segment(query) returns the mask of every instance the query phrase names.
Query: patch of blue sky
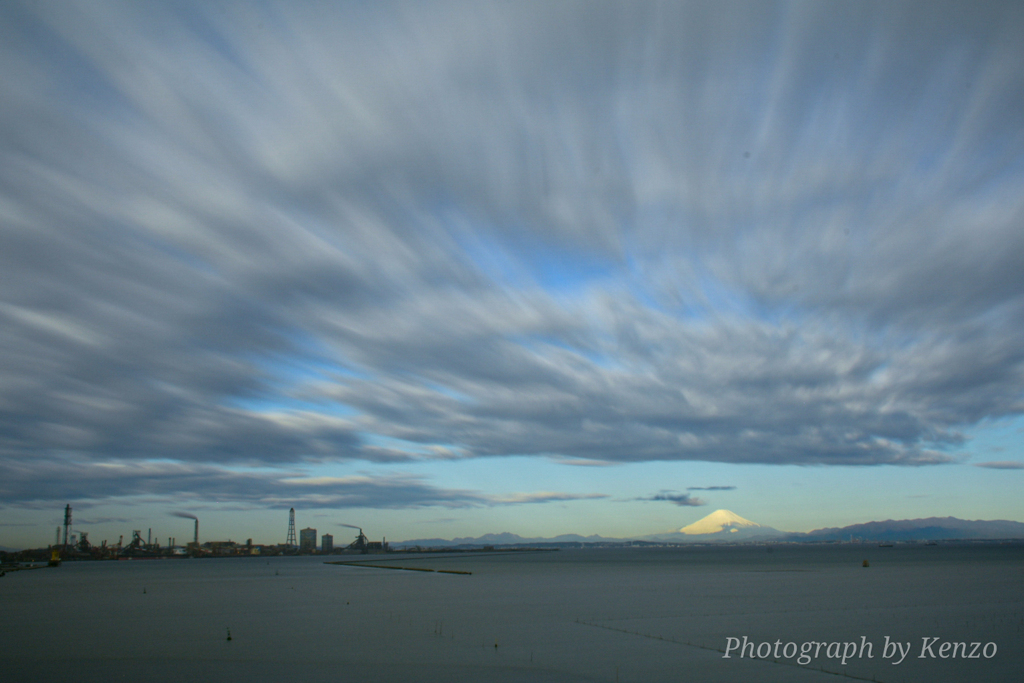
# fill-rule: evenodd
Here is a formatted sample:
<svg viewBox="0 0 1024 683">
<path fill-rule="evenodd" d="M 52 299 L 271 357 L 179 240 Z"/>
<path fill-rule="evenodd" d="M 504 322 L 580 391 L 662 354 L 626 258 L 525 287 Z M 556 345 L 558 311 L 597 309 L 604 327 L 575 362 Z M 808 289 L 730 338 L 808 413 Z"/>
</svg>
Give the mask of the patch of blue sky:
<svg viewBox="0 0 1024 683">
<path fill-rule="evenodd" d="M 431 444 L 424 444 L 368 432 L 357 432 L 364 445 L 381 448 L 408 454 L 414 457 L 428 457 L 432 455 Z"/>
<path fill-rule="evenodd" d="M 424 382 L 424 385 L 431 390 L 460 402 L 468 404 L 477 402 L 474 397 L 441 384 L 433 382 Z"/>
<path fill-rule="evenodd" d="M 578 470 L 605 469 L 609 468 L 568 468 L 553 461 L 539 459 L 533 456 L 494 456 L 462 459 L 422 461 L 414 463 L 398 463 L 394 466 L 403 471 L 429 476 L 444 484 L 445 488 L 467 489 L 497 496 L 515 493 L 528 493 L 542 491 L 560 491 L 576 493 L 590 493 L 590 480 Z M 609 477 L 607 483 L 610 487 L 614 479 Z"/>
<path fill-rule="evenodd" d="M 558 491 L 583 494 L 600 493 L 613 494 L 603 505 L 590 507 L 580 500 L 567 503 L 564 524 L 548 525 L 554 533 L 592 528 L 605 535 L 641 535 L 678 529 L 718 509 L 728 509 L 750 520 L 786 531 L 801 531 L 888 518 L 897 519 L 949 515 L 969 516 L 977 494 L 964 480 L 964 467 L 955 464 L 921 468 L 889 466 L 861 467 L 836 467 L 757 465 L 680 461 L 619 463 L 604 467 L 572 465 L 573 460 L 554 457 L 548 460 L 515 456 L 422 464 L 422 470 L 444 480 L 446 487 L 467 488 L 498 496 L 515 492 Z M 999 482 L 986 506 L 988 518 L 1014 518 L 1015 486 Z M 734 490 L 691 491 L 691 495 L 706 503 L 701 506 L 677 506 L 670 502 L 643 500 L 663 490 L 684 492 L 691 487 L 736 486 Z M 968 477 L 989 480 L 996 471 L 969 467 Z M 526 526 L 530 506 L 523 506 L 516 518 Z M 536 506 L 533 512 L 550 516 L 549 506 Z"/>
<path fill-rule="evenodd" d="M 704 310 L 706 319 L 720 316 L 751 317 L 767 320 L 769 316 L 767 307 L 758 304 L 748 295 L 739 289 L 727 285 L 709 273 L 702 273 L 698 278 L 698 285 L 703 300 L 699 303 L 695 303 L 695 308 Z"/>
<path fill-rule="evenodd" d="M 592 283 L 611 280 L 621 271 L 621 265 L 595 252 L 586 252 L 550 241 L 501 239 L 495 232 L 486 230 L 473 230 L 471 225 L 456 234 L 455 240 L 464 254 L 477 269 L 499 284 L 524 289 L 537 286 L 554 295 L 579 293 Z"/>
<path fill-rule="evenodd" d="M 693 289 L 685 287 L 669 278 L 653 275 L 639 262 L 631 255 L 626 262 L 631 276 L 622 283 L 625 290 L 635 301 L 652 311 L 688 322 L 697 323 L 707 322 L 714 318 L 717 312 L 710 304 L 700 287 Z M 665 268 L 664 264 L 658 264 L 653 268 Z"/>
<path fill-rule="evenodd" d="M 778 522 L 768 524 L 788 530 L 801 531 L 828 526 L 842 526 L 874 520 L 955 516 L 966 519 L 1012 519 L 1019 516 L 1019 478 L 1006 476 L 1006 470 L 993 470 L 958 464 L 947 464 L 924 467 L 906 467 L 887 465 L 864 467 L 810 467 L 788 466 L 774 469 L 770 466 L 749 467 L 746 474 L 756 477 L 765 487 L 757 490 L 754 508 L 758 514 L 777 516 Z"/>
<path fill-rule="evenodd" d="M 339 378 L 366 379 L 367 375 L 348 366 L 333 361 L 321 354 L 308 354 L 301 352 L 262 354 L 249 360 L 262 371 L 264 376 L 263 391 L 257 395 L 229 396 L 222 401 L 223 405 L 255 412 L 275 412 L 299 410 L 306 410 L 343 417 L 353 416 L 357 412 L 346 405 L 326 397 L 319 399 L 302 396 L 304 387 L 317 382 L 330 382 Z M 313 340 L 303 340 L 302 336 L 291 335 L 300 348 L 304 346 L 308 349 L 318 344 Z"/>
<path fill-rule="evenodd" d="M 460 253 L 472 267 L 496 284 L 519 289 L 526 289 L 535 285 L 530 274 L 511 248 L 495 234 L 493 227 L 489 229 L 478 224 L 461 210 L 447 202 L 439 202 L 436 208 L 437 219 L 446 225 Z"/>
<path fill-rule="evenodd" d="M 814 315 L 813 308 L 806 306 L 801 299 L 800 283 L 794 281 L 788 291 L 777 290 L 766 296 L 757 296 L 746 289 L 725 282 L 705 271 L 698 276 L 698 286 L 701 293 L 701 300 L 694 301 L 687 311 L 687 318 L 693 320 L 710 321 L 716 318 L 732 318 L 755 321 L 775 327 L 786 325 L 801 325 L 812 319 Z"/>
<path fill-rule="evenodd" d="M 702 323 L 710 321 L 714 315 L 714 311 L 708 306 L 699 302 L 697 298 L 690 294 L 678 291 L 668 292 L 653 290 L 649 282 L 638 279 L 631 279 L 627 284 L 628 293 L 639 303 L 648 309 L 658 313 L 691 323 Z"/>
<path fill-rule="evenodd" d="M 756 477 L 737 477 L 745 468 L 719 463 L 687 462 L 653 462 L 617 463 L 606 466 L 569 465 L 575 461 L 554 456 L 544 460 L 533 456 L 505 456 L 461 460 L 395 464 L 401 471 L 422 475 L 449 488 L 476 491 L 499 502 L 492 512 L 477 507 L 468 518 L 458 511 L 460 534 L 473 535 L 489 532 L 511 531 L 519 534 L 549 536 L 561 533 L 598 533 L 604 536 L 631 537 L 674 530 L 693 522 L 718 508 L 732 509 L 743 516 L 751 517 L 744 497 L 759 486 Z M 608 498 L 558 501 L 516 505 L 514 519 L 501 512 L 503 499 L 515 499 L 515 495 L 541 492 L 555 492 L 581 496 L 604 495 Z M 685 492 L 688 487 L 727 486 L 739 484 L 739 489 L 732 491 L 693 491 L 693 496 L 706 502 L 706 506 L 694 507 L 677 506 L 670 502 L 645 500 L 663 490 Z M 437 533 L 451 535 L 448 528 L 440 525 Z"/>
<path fill-rule="evenodd" d="M 288 343 L 288 350 L 251 356 L 247 359 L 261 369 L 274 385 L 280 387 L 297 385 L 302 382 L 328 379 L 332 377 L 359 379 L 368 379 L 370 376 L 347 362 L 322 344 L 320 340 L 304 331 L 294 329 L 282 332 Z"/>
<path fill-rule="evenodd" d="M 324 359 L 314 359 L 304 355 L 290 353 L 261 356 L 257 362 L 261 369 L 277 383 L 284 385 L 295 385 L 305 381 L 322 380 L 333 378 L 345 378 L 357 380 L 369 379 L 370 375 L 345 364 Z"/>
<path fill-rule="evenodd" d="M 963 430 L 968 440 L 963 448 L 971 454 L 970 459 L 977 462 L 998 461 L 1024 461 L 1024 416 L 1017 415 L 996 419 L 989 419 Z"/>
<path fill-rule="evenodd" d="M 618 359 L 608 354 L 595 350 L 583 348 L 575 348 L 571 351 L 584 358 L 597 367 L 604 370 L 618 370 L 623 371 L 627 368 Z"/>
<path fill-rule="evenodd" d="M 554 294 L 570 294 L 577 293 L 595 283 L 611 281 L 618 275 L 621 266 L 606 258 L 593 254 L 587 254 L 565 248 L 548 245 L 544 247 L 524 249 L 521 253 L 537 281 L 543 289 Z"/>
</svg>

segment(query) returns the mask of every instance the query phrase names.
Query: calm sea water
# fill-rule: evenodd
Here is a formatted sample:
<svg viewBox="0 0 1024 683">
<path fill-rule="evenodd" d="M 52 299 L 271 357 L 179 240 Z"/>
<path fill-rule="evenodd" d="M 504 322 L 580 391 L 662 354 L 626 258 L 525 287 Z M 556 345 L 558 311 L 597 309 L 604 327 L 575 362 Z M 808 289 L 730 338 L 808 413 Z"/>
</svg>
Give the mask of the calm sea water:
<svg viewBox="0 0 1024 683">
<path fill-rule="evenodd" d="M 314 557 L 67 563 L 60 568 L 14 573 L 0 579 L 0 680 L 150 681 L 213 680 L 404 681 L 836 681 L 835 674 L 871 681 L 1018 681 L 1024 670 L 1024 546 L 865 546 L 831 545 L 665 549 L 563 550 L 555 552 L 433 556 Z M 829 657 L 827 644 L 806 666 L 786 655 L 807 642 L 857 644 L 858 653 L 845 661 Z M 994 657 L 941 659 L 940 646 L 944 641 L 995 643 Z M 473 572 L 467 575 L 327 565 L 323 559 L 364 559 L 376 563 Z M 723 656 L 733 637 L 756 644 L 771 643 L 771 657 Z M 883 656 L 886 637 L 911 646 L 901 664 Z M 921 658 L 923 637 L 936 656 Z"/>
</svg>

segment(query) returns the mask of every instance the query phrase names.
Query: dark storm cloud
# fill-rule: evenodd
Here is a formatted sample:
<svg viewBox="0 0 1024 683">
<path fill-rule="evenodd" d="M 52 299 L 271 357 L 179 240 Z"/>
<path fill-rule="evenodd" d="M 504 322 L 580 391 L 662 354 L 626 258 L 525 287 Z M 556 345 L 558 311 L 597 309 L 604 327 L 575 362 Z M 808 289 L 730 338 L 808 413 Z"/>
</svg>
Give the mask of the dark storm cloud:
<svg viewBox="0 0 1024 683">
<path fill-rule="evenodd" d="M 702 506 L 708 504 L 703 499 L 693 497 L 689 494 L 670 491 L 662 491 L 657 494 L 644 498 L 638 498 L 635 500 L 646 501 L 663 501 L 670 502 L 678 506 Z"/>
<path fill-rule="evenodd" d="M 300 465 L 337 460 L 395 461 L 537 454 L 573 463 L 681 460 L 771 463 L 916 465 L 954 461 L 965 429 L 985 418 L 1019 415 L 1024 409 L 1024 267 L 1023 132 L 1022 9 L 1014 4 L 942 6 L 885 3 L 674 5 L 635 4 L 385 5 L 324 7 L 133 3 L 61 5 L 5 3 L 0 12 L 0 273 L 0 453 L 7 473 L 46 472 L 53 479 L 31 478 L 47 498 L 122 496 L 137 482 L 150 495 L 195 490 L 229 501 L 269 495 L 266 478 L 235 474 L 223 465 Z M 474 495 L 403 482 L 290 488 L 341 505 L 483 504 Z M 121 463 L 97 477 L 89 463 Z"/>
</svg>

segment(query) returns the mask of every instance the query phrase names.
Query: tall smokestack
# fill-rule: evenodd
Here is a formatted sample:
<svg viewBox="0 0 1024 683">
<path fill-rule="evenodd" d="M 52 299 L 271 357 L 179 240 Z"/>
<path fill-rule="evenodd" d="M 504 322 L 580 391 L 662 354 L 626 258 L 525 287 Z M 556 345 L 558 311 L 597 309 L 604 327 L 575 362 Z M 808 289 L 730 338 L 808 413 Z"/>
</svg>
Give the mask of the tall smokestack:
<svg viewBox="0 0 1024 683">
<path fill-rule="evenodd" d="M 195 521 L 194 541 L 197 547 L 198 545 L 198 517 L 192 514 L 183 512 L 171 512 L 170 515 L 181 518 L 192 519 Z"/>
<path fill-rule="evenodd" d="M 72 524 L 72 510 L 70 505 L 68 504 L 65 509 L 64 522 L 64 547 L 66 551 L 69 541 L 69 529 Z"/>
</svg>

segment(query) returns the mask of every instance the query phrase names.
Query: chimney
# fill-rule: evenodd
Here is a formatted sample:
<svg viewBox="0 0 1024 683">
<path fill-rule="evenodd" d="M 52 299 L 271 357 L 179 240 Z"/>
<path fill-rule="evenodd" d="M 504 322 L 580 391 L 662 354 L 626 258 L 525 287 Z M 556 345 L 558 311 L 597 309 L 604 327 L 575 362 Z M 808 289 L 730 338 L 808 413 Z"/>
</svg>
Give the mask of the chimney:
<svg viewBox="0 0 1024 683">
<path fill-rule="evenodd" d="M 196 546 L 198 547 L 198 532 L 199 524 L 198 519 L 195 520 L 195 524 L 194 541 Z"/>
</svg>

